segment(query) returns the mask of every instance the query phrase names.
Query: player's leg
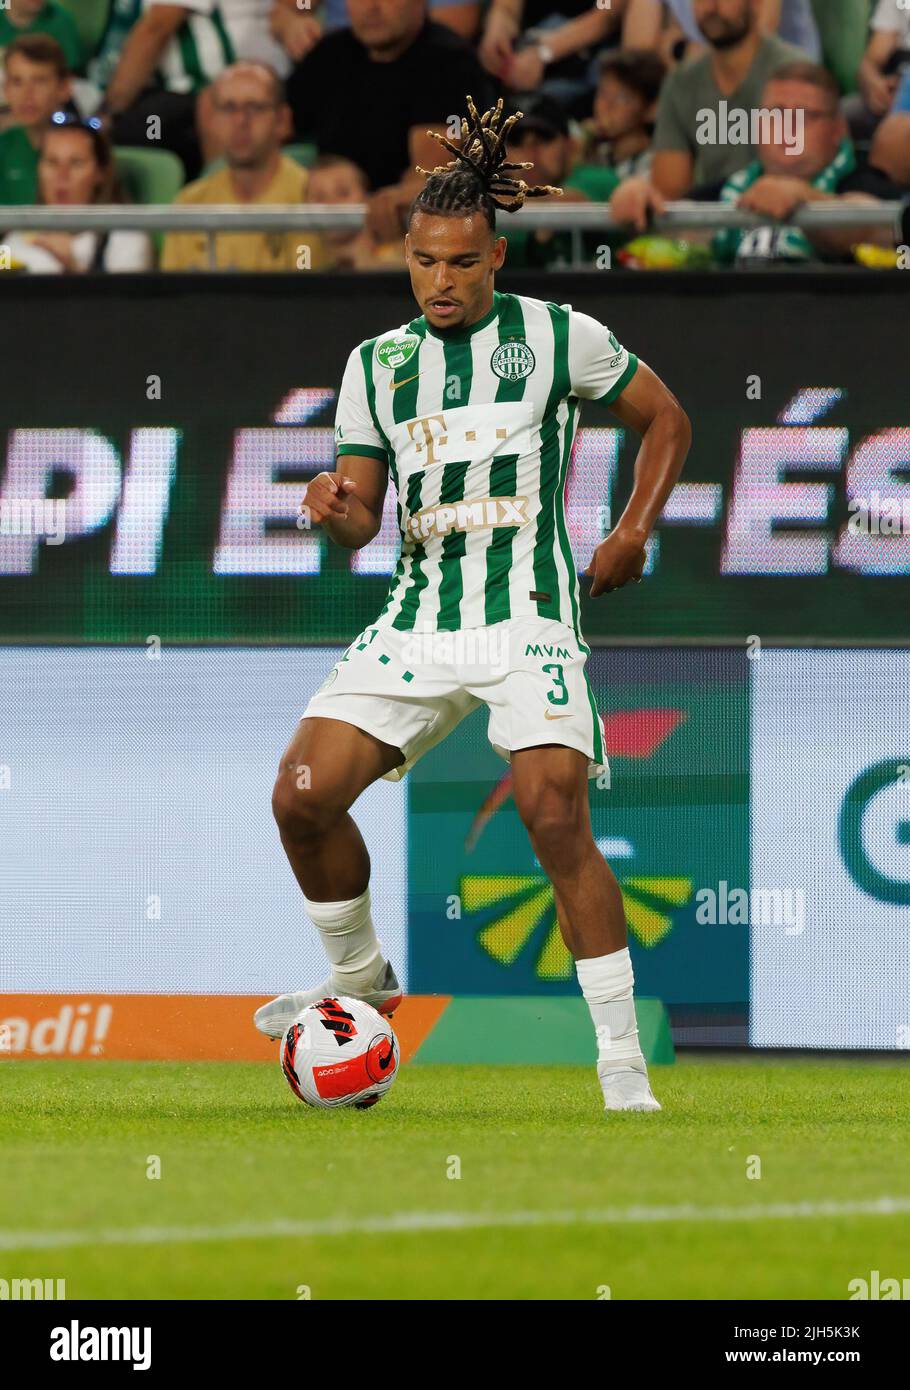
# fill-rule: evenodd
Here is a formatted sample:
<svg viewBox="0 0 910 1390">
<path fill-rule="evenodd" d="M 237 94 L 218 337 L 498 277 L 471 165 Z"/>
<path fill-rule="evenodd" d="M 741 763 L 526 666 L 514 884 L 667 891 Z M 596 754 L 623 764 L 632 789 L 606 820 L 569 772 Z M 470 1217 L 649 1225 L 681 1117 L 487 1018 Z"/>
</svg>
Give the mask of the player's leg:
<svg viewBox="0 0 910 1390">
<path fill-rule="evenodd" d="M 579 983 L 590 1010 L 598 1042 L 598 1072 L 607 1109 L 659 1110 L 649 1086 L 646 1066 L 640 1047 L 634 1008 L 632 964 L 628 951 L 624 907 L 620 887 L 593 840 L 588 799 L 588 756 L 577 749 L 556 745 L 543 745 L 512 751 L 513 796 L 537 857 L 554 886 L 560 926 L 565 942 L 575 959 Z"/>
<path fill-rule="evenodd" d="M 405 761 L 402 752 L 352 724 L 334 718 L 304 718 L 282 759 L 271 802 L 284 849 L 304 896 L 305 909 L 318 930 L 331 965 L 329 979 L 307 990 L 280 996 L 256 1011 L 255 1026 L 272 1037 L 281 1037 L 304 1006 L 328 994 L 344 994 L 364 999 L 386 1013 L 400 1002 L 401 991 L 391 965 L 384 959 L 372 919 L 369 892 L 370 860 L 363 838 L 349 810 L 364 789 Z"/>
</svg>

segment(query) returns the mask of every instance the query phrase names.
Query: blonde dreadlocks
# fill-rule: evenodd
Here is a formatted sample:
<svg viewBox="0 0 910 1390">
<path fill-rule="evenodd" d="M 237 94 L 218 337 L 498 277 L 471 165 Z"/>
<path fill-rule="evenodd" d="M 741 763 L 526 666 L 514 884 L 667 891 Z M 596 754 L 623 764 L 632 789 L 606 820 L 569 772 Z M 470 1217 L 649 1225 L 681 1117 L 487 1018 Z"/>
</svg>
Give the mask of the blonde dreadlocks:
<svg viewBox="0 0 910 1390">
<path fill-rule="evenodd" d="M 427 176 L 427 183 L 412 205 L 411 215 L 418 211 L 446 215 L 467 215 L 476 211 L 483 212 L 491 228 L 495 228 L 495 210 L 513 213 L 523 206 L 527 199 L 562 193 L 562 189 L 551 185 L 529 186 L 524 179 L 513 177 L 513 172 L 532 167 L 530 162 L 510 162 L 505 159 L 508 133 L 524 114 L 518 111 L 503 121 L 503 98 L 499 98 L 495 107 L 480 116 L 471 97 L 467 96 L 468 119 L 461 119 L 461 147 L 437 131 L 427 132 L 453 156 L 447 163 L 428 170 L 416 165 L 417 171 Z"/>
</svg>

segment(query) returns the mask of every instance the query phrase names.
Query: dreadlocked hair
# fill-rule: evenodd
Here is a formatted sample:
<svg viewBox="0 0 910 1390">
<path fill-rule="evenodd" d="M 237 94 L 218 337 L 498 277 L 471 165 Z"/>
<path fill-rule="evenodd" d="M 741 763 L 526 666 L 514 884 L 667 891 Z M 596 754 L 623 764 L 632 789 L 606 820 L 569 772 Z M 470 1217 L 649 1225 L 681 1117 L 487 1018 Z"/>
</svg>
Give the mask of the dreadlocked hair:
<svg viewBox="0 0 910 1390">
<path fill-rule="evenodd" d="M 519 111 L 503 120 L 503 98 L 499 98 L 495 107 L 480 116 L 469 94 L 467 98 L 468 119 L 462 118 L 460 147 L 436 130 L 427 132 L 453 156 L 449 161 L 430 170 L 415 165 L 418 172 L 427 176 L 426 185 L 411 205 L 410 216 L 419 211 L 440 215 L 468 215 L 479 210 L 483 213 L 491 228 L 495 228 L 495 210 L 513 213 L 523 206 L 527 199 L 563 193 L 563 189 L 549 185 L 530 186 L 513 172 L 532 167 L 531 162 L 510 162 L 506 160 L 507 134 L 524 114 Z"/>
</svg>

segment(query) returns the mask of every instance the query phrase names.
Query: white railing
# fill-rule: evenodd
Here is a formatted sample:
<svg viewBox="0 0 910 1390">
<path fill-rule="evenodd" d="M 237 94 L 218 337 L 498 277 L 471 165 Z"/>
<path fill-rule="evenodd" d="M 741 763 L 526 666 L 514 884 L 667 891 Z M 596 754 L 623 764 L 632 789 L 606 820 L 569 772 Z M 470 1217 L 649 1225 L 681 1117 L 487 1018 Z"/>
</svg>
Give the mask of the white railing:
<svg viewBox="0 0 910 1390">
<path fill-rule="evenodd" d="M 365 204 L 338 206 L 314 204 L 258 205 L 114 205 L 79 206 L 0 206 L 0 247 L 3 234 L 14 230 L 79 232 L 127 229 L 151 233 L 199 231 L 207 234 L 209 268 L 216 268 L 214 235 L 223 232 L 281 232 L 363 227 L 366 211 Z M 579 267 L 585 262 L 582 233 L 622 231 L 623 225 L 614 220 L 606 203 L 560 203 L 532 204 L 513 214 L 501 214 L 496 222 L 500 233 L 511 226 L 565 230 L 572 233 L 572 264 Z M 803 204 L 785 223 L 802 229 L 887 227 L 894 230 L 896 244 L 900 239 L 904 205 L 895 201 L 866 204 L 821 202 Z M 715 232 L 727 228 L 749 228 L 768 224 L 772 219 L 725 204 L 683 200 L 669 203 L 664 213 L 654 219 L 648 228 L 658 233 L 677 233 L 687 230 Z"/>
</svg>

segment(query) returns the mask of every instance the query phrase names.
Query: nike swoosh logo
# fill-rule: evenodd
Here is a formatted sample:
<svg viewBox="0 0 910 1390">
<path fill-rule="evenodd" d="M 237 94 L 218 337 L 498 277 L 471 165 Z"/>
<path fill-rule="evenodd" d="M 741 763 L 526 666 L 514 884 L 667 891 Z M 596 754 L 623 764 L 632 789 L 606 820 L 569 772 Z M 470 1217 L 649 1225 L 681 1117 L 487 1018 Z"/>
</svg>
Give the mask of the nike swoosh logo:
<svg viewBox="0 0 910 1390">
<path fill-rule="evenodd" d="M 550 720 L 562 719 L 572 717 L 572 715 L 570 714 L 557 715 L 550 712 L 548 707 L 544 712 L 545 719 Z"/>
<path fill-rule="evenodd" d="M 390 390 L 394 390 L 417 379 L 420 373 L 416 373 L 412 377 L 398 381 L 390 381 Z"/>
<path fill-rule="evenodd" d="M 377 1060 L 381 1071 L 385 1071 L 390 1066 L 394 1056 L 394 1046 L 390 1044 L 387 1057 L 379 1056 Z"/>
</svg>

